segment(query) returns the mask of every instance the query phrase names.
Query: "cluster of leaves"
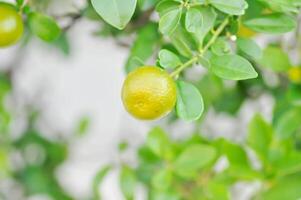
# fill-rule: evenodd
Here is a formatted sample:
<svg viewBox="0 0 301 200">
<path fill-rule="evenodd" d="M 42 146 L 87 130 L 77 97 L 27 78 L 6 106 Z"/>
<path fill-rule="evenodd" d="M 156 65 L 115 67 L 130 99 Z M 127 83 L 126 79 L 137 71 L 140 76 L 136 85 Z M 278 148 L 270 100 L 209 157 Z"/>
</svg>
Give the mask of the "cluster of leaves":
<svg viewBox="0 0 301 200">
<path fill-rule="evenodd" d="M 12 137 L 12 131 L 11 127 L 14 116 L 7 107 L 7 98 L 12 90 L 11 75 L 12 71 L 0 74 L 0 180 L 3 181 L 11 180 L 13 184 L 11 190 L 21 190 L 23 197 L 19 197 L 0 188 L 0 198 L 6 199 L 13 198 L 23 198 L 32 196 L 37 194 L 46 195 L 54 199 L 58 199 L 67 200 L 71 198 L 61 187 L 56 178 L 55 171 L 57 167 L 67 158 L 67 142 L 58 142 L 52 141 L 41 136 L 42 134 L 34 128 L 30 116 L 28 119 L 29 126 L 22 132 L 22 136 L 16 139 Z M 8 4 L 14 6 L 23 16 L 24 22 L 28 30 L 42 40 L 49 43 L 53 43 L 61 37 L 61 29 L 57 23 L 52 17 L 37 11 L 41 8 L 33 1 L 29 4 L 23 0 L 17 0 L 15 4 Z M 19 155 L 18 158 L 13 159 L 13 155 Z M 5 4 L 5 2 L 0 2 Z"/>
<path fill-rule="evenodd" d="M 10 123 L 3 123 L 6 121 L 1 121 L 1 124 L 6 124 L 6 132 L 1 132 L 0 143 L 0 183 L 4 184 L 6 180 L 13 183 L 11 187 L 8 191 L 0 189 L 0 195 L 1 199 L 19 198 L 23 199 L 37 195 L 45 196 L 45 197 L 53 199 L 68 200 L 74 199 L 61 186 L 57 179 L 56 170 L 68 157 L 68 140 L 64 139 L 50 139 L 44 136 L 42 132 L 35 128 L 35 122 L 38 116 L 34 111 L 28 119 L 28 126 L 22 132 L 20 137 L 12 138 L 11 133 Z M 76 136 L 81 136 L 86 132 L 89 125 L 89 119 L 85 117 L 80 120 L 75 131 Z M 0 112 L 1 116 L 7 113 L 5 112 Z M 12 190 L 17 194 L 10 194 Z"/>
<path fill-rule="evenodd" d="M 13 137 L 12 124 L 14 117 L 7 105 L 7 101 L 12 89 L 12 85 L 8 75 L 1 73 L 0 76 L 0 184 L 5 186 L 5 181 L 11 181 L 11 188 L 6 192 L 7 188 L 0 188 L 0 199 L 22 198 L 23 199 L 36 195 L 44 195 L 53 199 L 70 200 L 73 198 L 63 190 L 57 179 L 56 174 L 57 167 L 61 165 L 67 158 L 68 154 L 68 140 L 55 140 L 44 137 L 42 132 L 37 130 L 35 127 L 35 122 L 38 116 L 34 111 L 26 120 L 27 125 L 22 132 L 20 137 Z M 89 124 L 89 118 L 85 117 L 80 120 L 75 132 L 78 137 L 82 135 L 88 130 Z"/>
<path fill-rule="evenodd" d="M 232 80 L 242 80 L 256 78 L 258 75 L 254 68 L 252 63 L 259 63 L 266 67 L 270 67 L 277 69 L 283 62 L 281 56 L 269 63 L 270 59 L 267 57 L 273 58 L 277 52 L 270 53 L 271 48 L 267 48 L 264 52 L 264 58 L 262 58 L 262 50 L 252 39 L 239 36 L 239 31 L 244 28 L 254 32 L 270 34 L 280 34 L 289 32 L 295 29 L 297 24 L 296 17 L 299 11 L 300 1 L 296 0 L 289 1 L 283 0 L 279 1 L 257 0 L 253 1 L 237 0 L 233 1 L 223 0 L 165 0 L 161 1 L 151 0 L 138 1 L 138 5 L 139 9 L 154 9 L 159 15 L 159 21 L 155 20 L 148 23 L 138 31 L 137 38 L 132 48 L 126 67 L 126 71 L 129 72 L 145 64 L 154 54 L 155 49 L 159 49 L 157 65 L 158 66 L 168 71 L 172 71 L 171 76 L 177 78 L 183 70 L 195 64 L 203 66 L 212 74 L 223 79 Z M 203 98 L 195 86 L 185 81 L 185 77 L 181 76 L 179 81 L 177 81 L 178 95 L 176 109 L 178 117 L 187 121 L 191 121 L 199 119 L 204 110 Z M 95 9 L 106 22 L 119 29 L 124 29 L 135 12 L 137 1 L 133 0 L 122 1 L 114 0 L 114 4 L 107 6 L 108 2 L 100 0 L 92 0 L 92 4 Z"/>
<path fill-rule="evenodd" d="M 72 199 L 63 190 L 56 180 L 55 175 L 56 167 L 60 165 L 67 157 L 67 142 L 57 142 L 51 141 L 41 136 L 42 134 L 30 125 L 24 132 L 20 138 L 14 139 L 12 137 L 11 123 L 13 115 L 12 115 L 7 107 L 7 98 L 11 91 L 12 86 L 10 81 L 5 74 L 1 74 L 0 77 L 0 181 L 13 180 L 16 185 L 21 185 L 25 196 L 29 196 L 37 194 L 43 194 L 53 198 L 54 199 L 60 199 L 65 200 Z M 0 198 L 3 199 L 16 198 L 10 192 L 8 195 L 7 191 L 0 189 Z M 21 155 L 13 162 L 12 156 L 15 155 Z"/>
<path fill-rule="evenodd" d="M 0 76 L 0 137 L 0 179 L 8 175 L 9 170 L 8 157 L 8 153 L 7 148 L 10 146 L 4 141 L 8 140 L 9 136 L 8 137 L 9 124 L 11 120 L 11 116 L 7 109 L 5 105 L 5 98 L 11 87 L 9 82 L 6 78 L 4 75 Z"/>
<path fill-rule="evenodd" d="M 134 168 L 124 164 L 120 173 L 120 187 L 126 199 L 134 199 L 136 185 L 141 183 L 146 186 L 148 193 L 148 199 L 231 199 L 230 188 L 236 183 L 242 181 L 259 181 L 263 187 L 255 194 L 254 198 L 263 199 L 298 199 L 301 195 L 298 188 L 301 182 L 300 166 L 301 156 L 297 137 L 300 133 L 300 78 L 297 72 L 289 77 L 294 84 L 290 83 L 285 79 L 275 86 L 270 86 L 260 74 L 257 79 L 236 83 L 234 87 L 227 87 L 224 80 L 242 80 L 256 78 L 259 74 L 254 70 L 271 70 L 281 77 L 301 67 L 294 67 L 287 54 L 279 44 L 271 44 L 263 49 L 250 37 L 256 34 L 281 34 L 292 31 L 297 27 L 297 16 L 301 3 L 297 0 L 288 1 L 248 0 L 231 1 L 227 0 L 189 0 L 185 1 L 177 0 L 144 0 L 138 2 L 139 9 L 154 9 L 159 15 L 159 20 L 154 20 L 139 29 L 126 66 L 126 71 L 129 72 L 145 64 L 154 56 L 154 52 L 158 52 L 156 65 L 168 71 L 172 71 L 171 76 L 177 79 L 178 95 L 176 111 L 179 118 L 189 121 L 199 119 L 204 110 L 204 102 L 209 110 L 211 104 L 216 111 L 234 114 L 238 111 L 245 99 L 265 93 L 271 93 L 277 101 L 272 124 L 267 123 L 260 115 L 256 115 L 250 123 L 248 136 L 244 144 L 238 145 L 224 139 L 208 140 L 197 134 L 183 141 L 173 141 L 159 128 L 153 129 L 149 134 L 146 142 L 138 151 L 138 166 Z M 136 0 L 128 0 L 127 6 L 117 0 L 115 6 L 108 8 L 99 0 L 95 0 L 91 3 L 105 21 L 119 29 L 123 29 L 130 20 L 136 6 Z M 188 76 L 179 73 L 194 64 L 204 66 L 209 72 L 193 85 L 187 82 Z M 215 167 L 222 158 L 227 158 L 228 165 L 223 171 L 215 171 Z M 111 167 L 107 166 L 99 172 L 96 187 Z M 256 160 L 260 163 L 260 167 L 253 166 L 249 156 L 250 152 L 256 155 Z"/>
<path fill-rule="evenodd" d="M 237 183 L 242 182 L 260 182 L 260 189 L 254 192 L 253 197 L 257 199 L 273 200 L 282 199 L 292 200 L 300 198 L 301 194 L 299 187 L 301 183 L 301 148 L 296 139 L 301 133 L 301 108 L 295 107 L 281 116 L 277 121 L 271 124 L 264 120 L 262 116 L 258 114 L 254 116 L 249 125 L 247 138 L 243 144 L 237 144 L 221 138 L 209 140 L 204 138 L 197 133 L 184 140 L 178 141 L 173 140 L 160 128 L 156 127 L 150 131 L 145 143 L 138 149 L 138 165 L 134 168 L 124 163 L 121 167 L 120 178 L 120 187 L 126 199 L 135 199 L 135 194 L 136 188 L 139 184 L 143 184 L 147 189 L 147 199 L 161 200 L 170 200 L 185 199 L 189 200 L 200 199 L 232 199 L 231 188 Z M 106 167 L 100 171 L 101 179 L 97 179 L 96 186 L 98 186 L 103 178 L 109 171 L 110 167 Z M 254 167 L 254 156 L 258 164 Z M 227 164 L 220 168 L 221 162 L 225 164 L 225 159 Z"/>
<path fill-rule="evenodd" d="M 61 33 L 61 29 L 55 20 L 55 19 L 43 13 L 36 11 L 35 12 L 35 7 L 28 4 L 23 0 L 17 0 L 15 5 L 17 9 L 25 15 L 25 20 L 28 26 L 30 31 L 39 38 L 44 41 L 48 42 L 52 42 L 59 38 Z"/>
<path fill-rule="evenodd" d="M 33 129 L 28 129 L 21 138 L 20 138 L 12 143 L 11 148 L 15 148 L 11 152 L 17 152 L 21 154 L 25 161 L 24 165 L 13 172 L 13 177 L 17 182 L 22 184 L 26 196 L 30 196 L 38 194 L 48 196 L 54 199 L 68 200 L 72 199 L 61 187 L 57 180 L 55 175 L 55 171 L 62 162 L 66 160 L 68 154 L 67 143 L 65 142 L 57 142 L 51 141 L 41 136 L 41 133 Z"/>
</svg>

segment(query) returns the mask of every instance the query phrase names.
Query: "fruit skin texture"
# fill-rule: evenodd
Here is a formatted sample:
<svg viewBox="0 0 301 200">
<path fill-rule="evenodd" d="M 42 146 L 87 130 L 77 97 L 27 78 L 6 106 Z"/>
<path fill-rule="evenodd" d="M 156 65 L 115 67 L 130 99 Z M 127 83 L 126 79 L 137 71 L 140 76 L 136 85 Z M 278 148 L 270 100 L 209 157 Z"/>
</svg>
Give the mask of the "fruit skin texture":
<svg viewBox="0 0 301 200">
<path fill-rule="evenodd" d="M 172 79 L 167 72 L 157 67 L 147 66 L 143 66 L 130 73 L 127 77 L 123 85 L 122 93 L 122 97 L 123 103 L 127 111 L 137 119 L 148 120 L 152 120 L 157 119 L 164 116 L 168 113 L 174 108 L 176 101 L 176 87 L 175 83 Z"/>
<path fill-rule="evenodd" d="M 288 72 L 288 76 L 291 82 L 298 84 L 301 84 L 301 67 L 292 67 Z"/>
<path fill-rule="evenodd" d="M 22 18 L 21 16 L 14 7 L 8 4 L 0 2 L 0 48 L 9 46 L 15 43 L 20 39 L 23 34 L 23 30 L 24 28 Z"/>
</svg>

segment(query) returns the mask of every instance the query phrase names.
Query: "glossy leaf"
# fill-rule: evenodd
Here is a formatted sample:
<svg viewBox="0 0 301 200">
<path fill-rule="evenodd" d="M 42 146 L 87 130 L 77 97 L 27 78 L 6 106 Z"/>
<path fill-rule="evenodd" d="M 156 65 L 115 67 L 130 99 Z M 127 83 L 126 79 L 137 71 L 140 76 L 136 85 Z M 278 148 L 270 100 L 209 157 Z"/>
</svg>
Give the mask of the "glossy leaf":
<svg viewBox="0 0 301 200">
<path fill-rule="evenodd" d="M 157 189 L 160 190 L 165 190 L 169 188 L 172 182 L 172 174 L 171 170 L 170 170 L 166 168 L 162 168 L 157 172 L 155 173 L 152 179 L 152 186 Z"/>
<path fill-rule="evenodd" d="M 179 156 L 176 160 L 174 164 L 174 169 L 177 174 L 184 177 L 190 177 L 194 175 L 199 170 L 209 165 L 216 158 L 217 154 L 216 150 L 214 147 L 207 145 L 195 144 L 197 145 L 192 145 L 187 147 Z"/>
<path fill-rule="evenodd" d="M 136 185 L 136 178 L 135 174 L 133 170 L 127 166 L 123 166 L 120 173 L 120 187 L 122 192 L 124 196 L 127 200 L 133 200 L 134 198 L 135 191 Z"/>
<path fill-rule="evenodd" d="M 284 33 L 292 31 L 296 28 L 297 24 L 295 19 L 290 16 L 284 14 L 276 13 L 278 14 L 273 14 L 265 15 L 255 18 L 247 20 L 243 22 L 245 26 L 257 32 L 265 33 L 276 34 Z"/>
<path fill-rule="evenodd" d="M 171 36 L 170 34 L 171 41 L 174 46 L 179 53 L 185 57 L 190 58 L 193 54 L 192 50 L 196 48 L 195 42 L 193 38 L 189 32 L 181 26 L 178 26 Z"/>
<path fill-rule="evenodd" d="M 242 57 L 235 55 L 222 55 L 224 56 L 214 57 L 211 60 L 211 65 L 212 65 L 211 69 L 213 72 L 215 74 L 221 78 L 225 79 L 234 80 L 242 80 L 256 78 L 258 75 L 251 63 Z"/>
<path fill-rule="evenodd" d="M 226 156 L 229 162 L 231 167 L 243 168 L 247 168 L 250 167 L 248 158 L 246 152 L 242 147 L 237 144 L 232 143 L 225 140 L 223 143 L 223 146 L 222 151 Z"/>
<path fill-rule="evenodd" d="M 203 46 L 204 39 L 206 36 L 214 26 L 216 21 L 217 15 L 217 14 L 213 8 L 207 7 L 199 7 L 198 9 L 202 15 L 203 21 L 201 28 L 197 29 L 196 31 L 193 35 L 199 45 L 198 48 L 202 48 Z"/>
<path fill-rule="evenodd" d="M 221 37 L 219 38 L 218 38 L 214 44 L 213 44 L 211 48 L 212 52 L 213 53 L 219 56 L 231 53 L 231 47 L 227 40 L 225 38 Z"/>
<path fill-rule="evenodd" d="M 177 115 L 181 118 L 185 120 L 190 121 L 196 120 L 200 118 L 204 110 L 204 104 L 203 99 L 200 93 L 197 88 L 193 85 L 182 81 L 178 81 L 177 84 L 177 102 L 176 107 Z"/>
<path fill-rule="evenodd" d="M 99 188 L 105 177 L 111 169 L 112 168 L 109 164 L 109 166 L 105 166 L 103 167 L 99 170 L 94 178 L 93 183 L 93 188 L 94 198 L 95 200 L 97 199 L 101 199 L 101 193 L 100 195 L 99 190 L 101 188 Z"/>
<path fill-rule="evenodd" d="M 124 29 L 127 24 L 128 24 L 134 13 L 136 7 L 137 1 L 138 0 L 91 0 L 92 5 L 96 11 L 106 22 L 115 27 L 119 29 Z"/>
<path fill-rule="evenodd" d="M 255 115 L 251 121 L 248 128 L 248 133 L 247 140 L 248 146 L 254 150 L 257 155 L 262 161 L 266 161 L 268 157 L 268 151 L 272 140 L 273 130 L 271 126 L 259 115 Z"/>
<path fill-rule="evenodd" d="M 283 114 L 278 121 L 275 129 L 277 137 L 282 138 L 280 139 L 285 139 L 289 138 L 294 134 L 297 129 L 301 127 L 301 109 L 296 108 L 291 110 L 290 110 Z"/>
<path fill-rule="evenodd" d="M 89 117 L 82 117 L 80 120 L 76 130 L 76 134 L 80 136 L 85 135 L 83 134 L 87 133 L 88 130 L 90 126 L 90 122 L 91 122 Z"/>
<path fill-rule="evenodd" d="M 173 33 L 179 24 L 181 17 L 182 13 L 182 9 L 179 8 L 171 11 L 167 13 L 163 16 L 162 17 L 159 22 L 159 30 L 164 34 L 169 35 Z"/>
<path fill-rule="evenodd" d="M 212 199 L 225 200 L 229 200 L 231 199 L 231 195 L 230 190 L 227 186 L 226 184 L 220 183 L 216 181 L 212 180 L 208 183 L 207 193 L 208 192 L 212 198 Z"/>
<path fill-rule="evenodd" d="M 164 49 L 159 52 L 159 61 L 161 66 L 165 68 L 175 68 L 180 65 L 182 64 L 182 63 L 179 57 L 174 53 L 168 50 Z"/>
<path fill-rule="evenodd" d="M 300 188 L 301 182 L 301 178 L 300 174 L 295 174 L 297 175 L 282 178 L 277 181 L 273 186 L 273 187 L 268 190 L 262 194 L 262 199 L 267 200 L 296 200 L 300 198 L 301 196 L 301 192 Z"/>
<path fill-rule="evenodd" d="M 166 14 L 171 11 L 176 10 L 180 8 L 180 2 L 172 0 L 163 0 L 159 2 L 156 7 L 156 11 L 159 13 L 160 17 L 162 17 Z"/>
<path fill-rule="evenodd" d="M 144 65 L 147 60 L 152 56 L 155 49 L 158 43 L 160 37 L 158 31 L 158 25 L 154 23 L 149 23 L 149 24 L 145 26 L 138 31 L 136 40 L 134 42 L 133 46 L 131 47 L 130 54 L 125 67 L 127 73 L 128 73 Z"/>
<path fill-rule="evenodd" d="M 249 57 L 255 60 L 257 60 L 261 58 L 262 56 L 262 52 L 261 48 L 257 45 L 258 44 L 251 39 L 245 38 L 238 38 L 237 43 L 238 50 Z"/>
<path fill-rule="evenodd" d="M 263 54 L 262 58 L 258 61 L 261 66 L 265 68 L 268 68 L 276 72 L 280 72 L 289 70 L 291 66 L 291 65 L 288 54 L 284 52 L 281 48 L 272 46 L 269 46 L 263 50 Z"/>
<path fill-rule="evenodd" d="M 61 32 L 61 30 L 55 20 L 50 17 L 40 13 L 34 12 L 29 14 L 28 19 L 29 26 L 32 32 L 41 39 L 47 42 L 51 42 L 55 40 L 60 36 Z"/>
<path fill-rule="evenodd" d="M 192 8 L 187 11 L 185 21 L 185 26 L 187 31 L 192 33 L 196 33 L 198 30 L 202 28 L 203 20 L 203 18 L 200 11 L 197 9 Z"/>
<path fill-rule="evenodd" d="M 262 0 L 264 3 L 268 4 L 270 8 L 274 11 L 281 12 L 298 12 L 298 8 L 297 7 L 294 3 L 294 0 Z"/>
<path fill-rule="evenodd" d="M 157 127 L 154 127 L 149 133 L 147 139 L 147 146 L 151 149 L 153 153 L 160 157 L 163 157 L 166 152 L 166 147 L 168 146 L 169 142 L 169 140 L 166 134 L 161 128 Z"/>
<path fill-rule="evenodd" d="M 209 4 L 210 2 L 214 7 L 223 12 L 232 15 L 242 15 L 245 13 L 245 9 L 249 6 L 248 5 L 245 0 L 209 0 Z"/>
</svg>

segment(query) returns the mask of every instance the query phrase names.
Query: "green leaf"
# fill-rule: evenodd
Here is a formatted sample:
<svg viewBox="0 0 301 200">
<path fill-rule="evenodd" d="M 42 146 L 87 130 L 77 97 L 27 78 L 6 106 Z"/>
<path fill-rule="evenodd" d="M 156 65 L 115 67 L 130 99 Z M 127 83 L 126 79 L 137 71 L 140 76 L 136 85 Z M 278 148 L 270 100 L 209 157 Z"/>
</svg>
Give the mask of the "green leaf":
<svg viewBox="0 0 301 200">
<path fill-rule="evenodd" d="M 193 34 L 198 44 L 198 48 L 202 48 L 204 38 L 210 31 L 213 27 L 214 27 L 217 16 L 217 14 L 212 7 L 199 7 L 198 9 L 202 15 L 203 21 L 202 25 L 200 29 L 197 29 L 196 33 Z"/>
<path fill-rule="evenodd" d="M 251 166 L 245 150 L 242 146 L 239 145 L 225 140 L 221 140 L 222 142 L 222 147 L 220 151 L 225 154 L 229 163 L 229 166 L 224 172 L 231 176 L 233 178 L 243 180 L 251 180 L 255 179 L 259 177 L 259 173 L 254 170 L 253 170 Z"/>
<path fill-rule="evenodd" d="M 193 85 L 182 81 L 177 81 L 177 101 L 176 108 L 177 114 L 180 118 L 185 120 L 190 121 L 196 120 L 200 118 L 204 110 L 204 104 L 203 99 L 200 93 L 197 88 Z"/>
<path fill-rule="evenodd" d="M 271 69 L 274 71 L 278 72 L 287 71 L 290 69 L 291 65 L 290 60 L 288 54 L 284 52 L 281 48 L 272 46 L 269 46 L 265 49 L 264 49 L 262 58 L 258 61 L 261 66 L 267 68 Z"/>
<path fill-rule="evenodd" d="M 179 57 L 174 53 L 168 50 L 164 49 L 159 52 L 159 61 L 161 66 L 165 68 L 175 68 L 182 64 L 182 63 Z"/>
<path fill-rule="evenodd" d="M 250 166 L 249 159 L 248 161 L 247 155 L 245 151 L 242 147 L 237 144 L 232 143 L 225 140 L 224 139 L 222 151 L 226 156 L 230 164 L 230 166 L 240 168 L 249 168 Z"/>
<path fill-rule="evenodd" d="M 211 67 L 211 63 L 210 62 L 207 58 L 203 57 L 199 57 L 198 62 L 199 64 L 208 69 Z"/>
<path fill-rule="evenodd" d="M 61 32 L 61 30 L 55 20 L 48 16 L 35 12 L 33 12 L 29 14 L 28 19 L 29 26 L 32 32 L 41 39 L 47 42 L 51 42 L 55 40 L 60 36 Z"/>
<path fill-rule="evenodd" d="M 179 9 L 173 10 L 170 11 L 163 16 L 162 17 L 159 22 L 159 29 L 163 34 L 168 35 L 172 34 L 175 30 L 179 24 L 181 17 L 182 13 L 182 9 L 180 7 Z"/>
<path fill-rule="evenodd" d="M 293 0 L 261 0 L 264 2 L 269 5 L 269 6 L 273 11 L 282 12 L 293 12 L 297 13 L 298 11 L 298 9 L 295 4 L 294 6 Z"/>
<path fill-rule="evenodd" d="M 244 20 L 249 19 L 260 16 L 263 11 L 266 7 L 261 0 L 257 1 L 251 0 L 246 0 L 246 1 L 248 4 L 249 5 L 247 11 L 246 9 L 246 13 L 243 17 Z"/>
<path fill-rule="evenodd" d="M 99 188 L 105 177 L 112 168 L 112 166 L 108 165 L 110 166 L 105 166 L 103 167 L 99 170 L 94 178 L 93 183 L 93 188 L 94 198 L 92 199 L 99 200 L 101 199 L 101 196 L 99 192 Z"/>
<path fill-rule="evenodd" d="M 125 67 L 126 67 L 125 69 L 127 73 L 129 73 L 140 67 L 145 66 L 145 62 L 141 59 L 138 57 L 134 56 L 130 56 L 127 63 Z"/>
<path fill-rule="evenodd" d="M 248 5 L 245 0 L 209 0 L 209 3 L 213 5 L 214 7 L 223 12 L 232 15 L 242 15 L 245 13 L 245 9 L 247 9 Z"/>
<path fill-rule="evenodd" d="M 217 155 L 217 152 L 215 148 L 211 146 L 207 145 L 196 144 L 194 145 L 189 146 L 179 155 L 174 164 L 174 169 L 177 174 L 183 177 L 193 177 L 197 171 L 207 166 L 212 162 L 213 162 Z"/>
<path fill-rule="evenodd" d="M 90 126 L 90 118 L 88 117 L 85 117 L 81 118 L 78 125 L 76 130 L 76 134 L 82 136 L 80 135 L 84 135 L 88 130 Z"/>
<path fill-rule="evenodd" d="M 301 0 L 292 0 L 293 4 L 296 6 L 301 7 Z"/>
<path fill-rule="evenodd" d="M 179 9 L 181 4 L 179 4 L 181 3 L 176 1 L 170 0 L 163 0 L 161 1 L 160 1 L 156 7 L 156 11 L 159 13 L 160 17 L 162 17 L 169 12 L 175 10 Z"/>
<path fill-rule="evenodd" d="M 231 195 L 230 190 L 227 186 L 227 185 L 218 182 L 213 180 L 209 180 L 211 181 L 208 183 L 207 190 L 208 190 L 207 192 L 211 195 L 209 196 L 213 198 L 211 199 L 220 200 L 230 200 Z"/>
<path fill-rule="evenodd" d="M 218 100 L 223 96 L 224 87 L 223 82 L 220 78 L 210 73 L 201 78 L 197 84 L 197 86 L 202 94 L 206 94 L 204 97 L 205 109 L 208 108 L 210 108 L 212 104 L 216 102 Z"/>
<path fill-rule="evenodd" d="M 65 35 L 67 34 L 62 34 L 57 38 L 59 39 L 55 40 L 53 44 L 60 50 L 61 50 L 62 53 L 67 56 L 70 54 L 70 43 L 69 38 Z"/>
<path fill-rule="evenodd" d="M 273 167 L 276 168 L 279 176 L 283 176 L 288 174 L 292 174 L 296 172 L 296 171 L 300 171 L 301 167 L 301 154 L 300 152 L 293 149 L 288 149 L 286 153 L 285 153 L 283 157 L 281 157 L 272 163 Z"/>
<path fill-rule="evenodd" d="M 4 179 L 9 177 L 10 173 L 9 175 L 10 168 L 9 159 L 9 153 L 6 147 L 1 147 L 0 150 L 0 179 L 4 180 Z"/>
<path fill-rule="evenodd" d="M 253 149 L 257 155 L 262 161 L 266 161 L 268 157 L 269 146 L 270 146 L 272 139 L 273 130 L 271 126 L 259 115 L 258 114 L 254 116 L 249 125 L 248 130 L 247 142 L 249 147 Z"/>
<path fill-rule="evenodd" d="M 129 146 L 128 142 L 124 141 L 120 142 L 118 145 L 118 149 L 120 153 L 121 153 L 127 150 Z"/>
<path fill-rule="evenodd" d="M 166 134 L 161 128 L 157 127 L 155 127 L 148 133 L 147 142 L 147 146 L 151 149 L 153 153 L 162 158 L 165 155 L 167 146 L 169 145 L 169 139 Z"/>
<path fill-rule="evenodd" d="M 212 53 L 213 53 L 219 56 L 231 53 L 231 47 L 227 40 L 225 38 L 221 37 L 217 39 L 215 43 L 211 46 Z"/>
<path fill-rule="evenodd" d="M 24 4 L 24 0 L 15 0 L 18 6 L 19 7 L 20 7 Z"/>
<path fill-rule="evenodd" d="M 141 66 L 143 66 L 146 61 L 152 56 L 160 37 L 158 31 L 158 25 L 154 23 L 149 23 L 139 30 L 138 29 L 137 37 L 131 49 L 130 55 L 127 61 L 126 66 L 126 72 L 128 73 L 136 69 Z"/>
<path fill-rule="evenodd" d="M 295 200 L 300 199 L 301 195 L 300 184 L 301 186 L 301 176 L 300 174 L 296 174 L 296 175 L 285 177 L 280 179 L 274 184 L 272 188 L 265 192 L 261 195 L 261 199 L 268 200 Z"/>
<path fill-rule="evenodd" d="M 216 111 L 220 112 L 224 112 L 233 116 L 236 116 L 245 100 L 246 99 L 244 91 L 241 89 L 239 85 L 235 86 L 237 87 L 230 88 L 226 88 L 222 90 L 222 94 L 219 95 L 221 96 L 217 99 L 216 100 L 213 105 Z"/>
<path fill-rule="evenodd" d="M 136 179 L 135 174 L 133 170 L 127 166 L 123 166 L 121 170 L 120 177 L 120 187 L 122 192 L 124 196 L 127 200 L 133 200 L 134 198 L 135 191 L 136 185 Z"/>
<path fill-rule="evenodd" d="M 152 186 L 158 190 L 165 190 L 169 188 L 171 184 L 172 180 L 172 174 L 171 170 L 170 170 L 166 168 L 162 168 L 157 172 L 155 173 L 152 179 Z"/>
<path fill-rule="evenodd" d="M 192 33 L 196 33 L 198 30 L 202 28 L 203 20 L 203 18 L 201 14 L 200 10 L 192 8 L 187 11 L 185 21 L 185 26 L 187 31 Z"/>
<path fill-rule="evenodd" d="M 295 108 L 293 109 L 288 111 L 283 115 L 280 118 L 275 126 L 276 126 L 275 128 L 276 136 L 281 139 L 285 139 L 289 138 L 295 133 L 297 129 L 301 127 L 301 109 Z"/>
<path fill-rule="evenodd" d="M 225 79 L 234 80 L 242 80 L 255 78 L 259 75 L 257 73 L 250 62 L 242 57 L 241 57 L 237 55 L 224 55 L 218 57 L 214 56 L 211 60 L 211 65 L 212 65 L 211 69 L 213 72 L 215 74 L 221 78 Z"/>
<path fill-rule="evenodd" d="M 192 50 L 195 49 L 195 42 L 190 33 L 183 28 L 185 27 L 179 26 L 177 28 L 170 37 L 171 41 L 173 45 L 180 54 L 188 58 L 191 58 L 192 54 L 193 56 Z"/>
<path fill-rule="evenodd" d="M 178 191 L 174 190 L 164 191 L 162 191 L 155 190 L 150 192 L 150 198 L 148 199 L 153 200 L 181 200 L 181 198 Z"/>
<path fill-rule="evenodd" d="M 301 106 L 301 85 L 297 85 L 293 84 L 295 85 L 292 84 L 287 90 L 287 100 L 294 106 Z M 301 71 L 301 68 L 299 68 L 300 69 Z"/>
<path fill-rule="evenodd" d="M 265 15 L 255 18 L 244 21 L 243 24 L 249 28 L 257 32 L 273 34 L 279 34 L 288 32 L 292 31 L 296 28 L 297 24 L 295 19 L 287 15 L 278 13 L 276 14 L 271 14 Z"/>
<path fill-rule="evenodd" d="M 137 1 L 138 0 L 91 0 L 92 5 L 96 11 L 106 22 L 115 27 L 119 29 L 124 29 L 127 24 L 128 24 L 134 13 L 136 7 Z"/>
<path fill-rule="evenodd" d="M 237 43 L 237 47 L 239 52 L 242 52 L 242 54 L 246 55 L 251 58 L 255 60 L 257 60 L 261 58 L 262 56 L 262 51 L 260 47 L 251 39 L 247 38 L 238 38 Z"/>
</svg>

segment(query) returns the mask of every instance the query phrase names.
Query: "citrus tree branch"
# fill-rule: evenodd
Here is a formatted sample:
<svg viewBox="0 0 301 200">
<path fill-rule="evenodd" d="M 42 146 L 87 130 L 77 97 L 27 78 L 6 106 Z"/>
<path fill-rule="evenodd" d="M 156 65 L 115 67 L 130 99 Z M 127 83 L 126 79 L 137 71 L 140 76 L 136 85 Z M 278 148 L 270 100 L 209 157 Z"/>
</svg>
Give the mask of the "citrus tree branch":
<svg viewBox="0 0 301 200">
<path fill-rule="evenodd" d="M 215 42 L 218 37 L 223 31 L 228 24 L 229 23 L 229 19 L 228 16 L 218 28 L 216 31 L 214 31 L 213 35 L 209 42 L 207 43 L 205 47 L 201 49 L 199 54 L 195 56 L 185 63 L 179 67 L 173 72 L 169 75 L 172 77 L 175 77 L 179 75 L 184 69 L 194 64 L 198 59 L 204 55 L 204 53 L 208 51 L 209 49 Z"/>
</svg>

